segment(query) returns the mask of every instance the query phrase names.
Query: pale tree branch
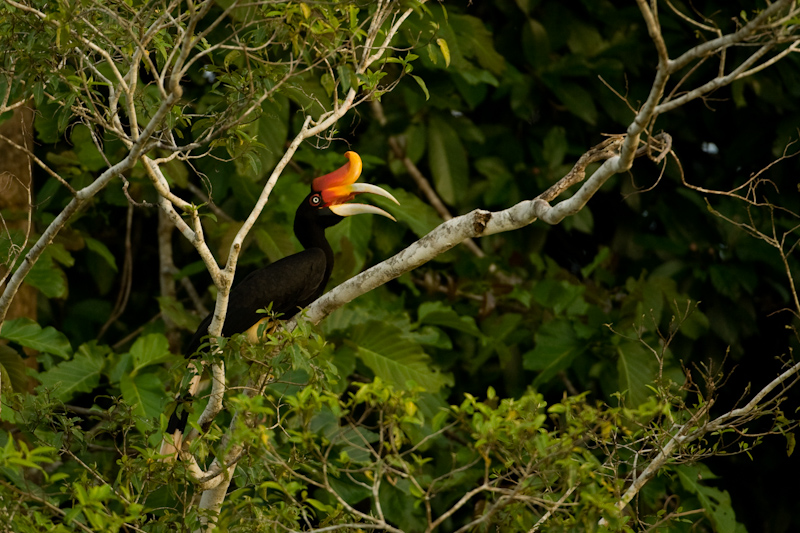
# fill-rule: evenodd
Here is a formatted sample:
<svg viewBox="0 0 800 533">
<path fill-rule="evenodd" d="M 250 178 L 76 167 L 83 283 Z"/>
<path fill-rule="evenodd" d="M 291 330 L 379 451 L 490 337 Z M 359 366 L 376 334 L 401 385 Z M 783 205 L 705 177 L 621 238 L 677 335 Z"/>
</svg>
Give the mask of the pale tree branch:
<svg viewBox="0 0 800 533">
<path fill-rule="evenodd" d="M 219 291 L 209 334 L 217 337 L 222 331 L 230 291 L 245 238 L 265 208 L 279 178 L 303 142 L 322 135 L 367 97 L 352 88 L 333 107 L 316 118 L 307 113 L 300 129 L 269 176 L 256 203 L 232 241 L 224 266 L 220 267 L 205 240 L 197 207 L 173 193 L 159 166 L 170 158 L 154 159 L 147 153 L 155 147 L 165 147 L 185 157 L 201 144 L 177 146 L 165 126 L 167 116 L 180 102 L 183 92 L 181 80 L 198 58 L 203 37 L 222 23 L 239 3 L 235 1 L 205 27 L 200 24 L 215 2 L 190 3 L 176 21 L 171 13 L 181 3 L 176 0 L 154 21 L 148 31 L 138 38 L 133 25 L 124 25 L 135 42 L 135 52 L 127 61 L 127 73 L 107 49 L 70 28 L 69 32 L 83 48 L 72 50 L 91 72 L 108 83 L 108 102 L 104 111 L 91 96 L 75 110 L 119 136 L 127 147 L 127 153 L 120 162 L 110 166 L 86 188 L 70 191 L 74 197 L 36 241 L 10 279 L 0 299 L 0 324 L 4 319 L 11 299 L 41 254 L 70 219 L 110 181 L 142 162 L 159 196 L 158 204 L 164 215 L 198 251 Z M 479 210 L 449 219 L 398 254 L 338 286 L 308 307 L 306 316 L 315 323 L 349 301 L 425 263 L 468 239 L 519 229 L 538 219 L 553 225 L 583 209 L 609 177 L 630 170 L 636 157 L 660 153 L 659 158 L 671 150 L 669 135 L 651 135 L 657 116 L 771 65 L 798 49 L 797 42 L 764 61 L 768 53 L 788 38 L 792 28 L 776 25 L 775 17 L 798 11 L 793 0 L 777 0 L 737 31 L 696 46 L 671 60 L 662 34 L 655 1 L 636 0 L 659 58 L 650 92 L 623 134 L 612 136 L 585 153 L 570 172 L 544 193 L 499 212 Z M 622 509 L 679 447 L 701 436 L 700 432 L 720 429 L 752 414 L 770 392 L 799 371 L 796 364 L 766 387 L 745 406 L 695 429 L 705 411 L 698 411 L 691 423 L 673 427 L 674 433 L 645 470 L 640 474 L 619 502 Z M 365 74 L 386 52 L 411 10 L 397 12 L 392 1 L 379 0 L 358 57 L 351 57 L 357 74 Z M 722 60 L 718 77 L 673 99 L 663 97 L 670 77 L 690 65 L 744 43 L 757 49 L 727 75 Z M 203 492 L 199 506 L 216 514 L 220 510 L 236 465 L 246 448 L 246 443 L 236 443 L 204 473 L 191 456 L 189 470 Z M 153 72 L 162 102 L 149 120 L 140 125 L 136 107 L 139 65 L 144 62 Z M 226 387 L 224 365 L 213 365 L 211 399 L 200 417 L 202 427 L 210 423 L 222 409 Z M 158 73 L 145 48 L 156 33 L 166 26 L 173 30 L 177 42 L 168 52 L 164 67 Z M 274 92 L 269 90 L 251 98 L 234 118 L 201 135 L 206 144 L 224 130 L 246 122 Z M 62 30 L 64 25 L 22 2 L 6 0 L 12 6 Z M 571 197 L 550 206 L 563 192 L 580 182 L 580 186 Z M 90 58 L 99 58 L 112 74 L 106 78 Z M 472 490 L 457 503 L 464 505 L 478 493 Z M 602 163 L 587 179 L 587 166 Z M 573 488 L 555 506 L 563 504 Z M 2 110 L 9 108 L 5 94 Z M 100 38 L 103 34 L 96 27 L 92 29 Z M 206 528 L 214 529 L 213 519 Z"/>
<path fill-rule="evenodd" d="M 268 202 L 270 194 L 284 169 L 288 164 L 296 151 L 305 140 L 319 135 L 334 126 L 356 103 L 356 89 L 350 88 L 342 102 L 336 102 L 333 110 L 325 113 L 315 120 L 310 115 L 306 116 L 303 125 L 288 147 L 270 175 L 253 209 L 233 239 L 225 266 L 214 280 L 218 290 L 218 294 L 213 318 L 208 330 L 211 336 L 218 336 L 221 332 L 227 310 L 229 295 L 239 256 L 244 240 Z M 409 9 L 399 16 L 387 33 L 386 37 L 381 45 L 375 47 L 374 43 L 381 26 L 395 8 L 389 3 L 381 3 L 374 14 L 362 60 L 357 69 L 357 73 L 363 73 L 376 61 L 378 61 L 388 47 L 403 21 L 414 11 Z M 214 514 L 218 513 L 224 500 L 235 464 L 231 455 L 238 455 L 239 451 L 234 446 L 234 450 L 228 453 L 223 463 L 229 466 L 229 474 L 218 485 L 203 492 L 199 508 L 211 510 Z M 221 400 L 225 388 L 224 375 L 212 381 L 212 398 L 219 397 L 220 403 L 210 401 L 200 418 L 213 419 L 222 408 Z M 206 528 L 213 529 L 214 523 L 207 523 Z"/>
<path fill-rule="evenodd" d="M 395 157 L 402 162 L 406 170 L 427 199 L 430 204 L 437 212 L 442 219 L 446 221 L 452 219 L 452 214 L 431 185 L 429 180 L 425 177 L 417 166 L 406 154 L 401 142 L 397 137 L 391 136 L 388 140 L 389 145 Z M 387 120 L 381 103 L 377 100 L 373 100 L 371 103 L 373 113 L 381 125 L 385 127 L 387 123 Z M 471 238 L 464 241 L 465 246 L 477 257 L 486 257 L 483 251 Z"/>
<path fill-rule="evenodd" d="M 583 180 L 587 165 L 600 160 L 620 160 L 615 151 L 625 144 L 621 136 L 617 136 L 603 142 L 582 156 L 573 169 L 556 184 L 533 200 L 526 200 L 508 209 L 496 212 L 477 210 L 451 219 L 443 223 L 429 233 L 394 256 L 346 281 L 310 304 L 306 311 L 307 319 L 316 324 L 336 309 L 358 297 L 424 264 L 452 248 L 467 238 L 475 238 L 515 230 L 531 224 L 541 213 L 551 209 L 547 203 L 570 186 Z M 646 154 L 647 150 L 643 148 L 633 152 L 632 157 Z M 655 147 L 666 145 L 666 135 L 662 144 L 660 138 L 654 139 Z M 584 203 L 590 198 L 586 196 Z"/>
<path fill-rule="evenodd" d="M 683 424 L 676 424 L 672 427 L 674 432 L 650 463 L 634 480 L 616 504 L 617 508 L 623 510 L 653 476 L 684 446 L 706 435 L 735 425 L 738 420 L 754 415 L 763 406 L 762 401 L 778 387 L 797 375 L 800 371 L 800 362 L 785 371 L 760 390 L 744 407 L 732 410 L 708 422 L 700 423 L 701 418 L 706 417 L 713 402 L 709 402 L 696 412 L 689 421 Z"/>
</svg>

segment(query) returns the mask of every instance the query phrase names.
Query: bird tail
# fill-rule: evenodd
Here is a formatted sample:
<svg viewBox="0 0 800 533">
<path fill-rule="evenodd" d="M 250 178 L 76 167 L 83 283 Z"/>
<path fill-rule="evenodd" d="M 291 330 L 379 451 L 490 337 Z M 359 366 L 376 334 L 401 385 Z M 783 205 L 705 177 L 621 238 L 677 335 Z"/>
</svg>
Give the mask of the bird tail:
<svg viewBox="0 0 800 533">
<path fill-rule="evenodd" d="M 171 460 L 175 458 L 179 458 L 179 454 L 183 446 L 190 413 L 191 413 L 191 403 L 199 388 L 201 373 L 196 371 L 190 380 L 187 393 L 184 395 L 179 394 L 176 398 L 176 406 L 170 416 L 160 449 L 160 455 L 164 456 L 164 460 Z M 195 370 L 199 370 L 196 366 Z"/>
</svg>

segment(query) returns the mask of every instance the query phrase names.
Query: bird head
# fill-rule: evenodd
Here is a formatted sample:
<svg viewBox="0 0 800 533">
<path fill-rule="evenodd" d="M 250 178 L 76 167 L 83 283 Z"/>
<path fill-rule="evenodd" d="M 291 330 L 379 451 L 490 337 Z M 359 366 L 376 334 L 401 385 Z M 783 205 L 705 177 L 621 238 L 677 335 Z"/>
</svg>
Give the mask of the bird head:
<svg viewBox="0 0 800 533">
<path fill-rule="evenodd" d="M 310 207 L 322 210 L 328 210 L 339 217 L 345 217 L 357 214 L 365 214 L 369 213 L 384 216 L 394 221 L 394 217 L 382 209 L 371 205 L 356 203 L 347 203 L 359 194 L 370 193 L 379 195 L 391 200 L 399 205 L 398 201 L 388 192 L 374 185 L 362 183 L 356 183 L 362 171 L 362 162 L 360 156 L 351 150 L 344 154 L 348 159 L 348 163 L 333 172 L 314 179 L 311 186 L 312 190 L 306 201 Z"/>
</svg>

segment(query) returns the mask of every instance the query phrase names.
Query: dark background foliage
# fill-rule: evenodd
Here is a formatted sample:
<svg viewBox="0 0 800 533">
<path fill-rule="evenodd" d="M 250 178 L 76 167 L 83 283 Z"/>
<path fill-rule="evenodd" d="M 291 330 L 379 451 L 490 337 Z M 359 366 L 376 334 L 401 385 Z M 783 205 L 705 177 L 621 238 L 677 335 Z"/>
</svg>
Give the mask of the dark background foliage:
<svg viewBox="0 0 800 533">
<path fill-rule="evenodd" d="M 533 386 L 551 400 L 587 390 L 591 399 L 616 405 L 616 391 L 627 391 L 626 402 L 644 402 L 658 370 L 654 360 L 635 339 L 637 330 L 653 345 L 677 317 L 686 315 L 665 359 L 665 373 L 682 383 L 682 370 L 721 365 L 727 378 L 715 408 L 721 412 L 735 405 L 749 385 L 756 389 L 774 377 L 797 343 L 786 271 L 776 251 L 717 215 L 770 227 L 769 209 L 750 209 L 738 200 L 688 189 L 681 179 L 708 189 L 729 190 L 772 163 L 797 136 L 800 71 L 797 56 L 658 118 L 656 129 L 670 133 L 680 167 L 670 158 L 665 168 L 640 158 L 629 174 L 612 178 L 582 212 L 555 227 L 538 222 L 519 231 L 487 237 L 477 243 L 486 256 L 478 258 L 465 245 L 357 300 L 321 324 L 341 374 L 361 382 L 381 373 L 360 350 L 376 347 L 369 330 L 397 335 L 425 353 L 415 378 L 432 384 L 421 405 L 433 414 L 439 406 L 459 403 L 465 392 L 482 397 L 490 386 L 502 397 L 518 397 Z M 391 138 L 430 180 L 452 215 L 478 208 L 499 210 L 536 196 L 562 176 L 586 149 L 625 128 L 649 90 L 657 58 L 638 9 L 630 2 L 499 0 L 490 2 L 432 4 L 429 17 L 410 17 L 401 42 L 419 56 L 412 73 L 425 81 L 422 87 L 394 64 L 387 64 L 385 83 L 404 78 L 379 101 L 386 123 L 378 119 L 375 106 L 363 105 L 341 121 L 334 139 L 305 143 L 281 179 L 246 245 L 236 277 L 301 248 L 290 231 L 293 213 L 311 178 L 340 166 L 344 150 L 357 150 L 365 162 L 364 180 L 395 191 L 402 204 L 397 223 L 357 216 L 328 231 L 338 258 L 331 287 L 398 251 L 441 221 L 392 149 Z M 141 335 L 166 332 L 162 316 L 174 317 L 186 340 L 200 317 L 181 288 L 176 301 L 159 303 L 156 195 L 139 166 L 126 176 L 135 205 L 127 228 L 129 204 L 119 182 L 113 183 L 61 233 L 31 283 L 41 289 L 38 323 L 61 330 L 74 348 L 97 339 L 118 298 L 126 252 L 132 261 L 130 299 L 99 341 L 124 354 Z M 164 169 L 175 188 L 190 198 L 199 187 L 228 217 L 205 217 L 207 236 L 217 254 L 224 257 L 234 232 L 252 207 L 268 173 L 300 124 L 299 108 L 327 90 L 324 78 L 308 76 L 264 106 L 264 115 L 246 128 L 260 144 L 248 147 L 249 156 L 231 160 L 224 145 L 191 166 L 179 162 Z M 750 531 L 792 532 L 799 527 L 792 490 L 784 488 L 798 473 L 797 455 L 787 457 L 786 440 L 773 436 L 754 451 L 705 461 L 717 476 L 712 485 L 730 492 L 737 519 Z M 103 165 L 83 126 L 72 124 L 60 135 L 48 105 L 40 105 L 36 114 L 37 155 L 76 183 L 87 182 Z M 774 204 L 798 213 L 798 159 L 788 159 L 769 168 L 762 176 L 771 182 L 760 191 Z M 52 178 L 35 173 L 35 220 L 40 231 L 70 198 Z M 173 238 L 176 265 L 203 295 L 212 284 L 192 247 L 176 234 Z M 678 53 L 704 38 L 662 6 L 662 27 L 669 49 Z M 98 391 L 118 392 L 119 378 L 113 371 L 64 399 L 76 404 L 110 406 Z M 187 105 L 197 110 L 222 103 L 199 67 L 184 91 Z M 725 31 L 734 27 L 725 1 L 677 4 L 710 18 Z M 689 80 L 707 78 L 718 66 L 711 60 L 690 75 Z M 170 373 L 162 367 L 150 371 L 160 379 L 164 401 Z M 218 79 L 245 66 L 234 61 L 217 72 Z M 42 371 L 60 362 L 51 355 L 41 355 Z M 774 211 L 778 227 L 788 228 L 792 218 Z M 105 153 L 111 155 L 123 147 L 107 139 Z M 450 58 L 444 55 L 438 38 L 446 39 Z M 741 8 L 746 15 L 760 3 L 750 2 Z M 793 397 L 784 411 L 792 413 L 798 404 Z M 797 259 L 790 257 L 791 274 L 797 274 Z M 403 385 L 401 376 L 380 376 Z"/>
</svg>

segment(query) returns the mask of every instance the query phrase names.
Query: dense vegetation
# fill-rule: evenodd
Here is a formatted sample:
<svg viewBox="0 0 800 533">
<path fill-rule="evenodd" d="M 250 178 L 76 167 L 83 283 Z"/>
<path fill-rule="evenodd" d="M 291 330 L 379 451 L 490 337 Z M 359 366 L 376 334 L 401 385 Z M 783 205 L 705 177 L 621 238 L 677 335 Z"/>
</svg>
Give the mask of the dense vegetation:
<svg viewBox="0 0 800 533">
<path fill-rule="evenodd" d="M 32 185 L 21 206 L 3 203 L 0 249 L 6 291 L 0 301 L 2 389 L 0 441 L 0 531 L 190 531 L 213 524 L 230 531 L 354 530 L 360 527 L 391 531 L 790 531 L 799 527 L 792 495 L 782 490 L 792 468 L 797 401 L 793 393 L 798 317 L 796 231 L 800 206 L 796 141 L 800 122 L 800 67 L 795 48 L 796 2 L 783 2 L 788 18 L 772 17 L 775 63 L 651 119 L 645 137 L 672 136 L 663 157 L 637 157 L 630 171 L 611 176 L 584 208 L 557 225 L 539 222 L 465 242 L 330 313 L 321 310 L 289 331 L 275 331 L 262 345 L 219 339 L 220 351 L 206 357 L 209 367 L 225 361 L 225 406 L 180 462 L 160 461 L 158 444 L 187 367 L 180 348 L 227 286 L 207 258 L 236 269 L 236 277 L 301 249 L 291 230 L 293 214 L 311 179 L 341 166 L 347 149 L 362 155 L 365 180 L 391 190 L 402 206 L 374 200 L 399 222 L 368 216 L 350 217 L 326 233 L 337 255 L 330 289 L 401 251 L 451 217 L 480 209 L 497 212 L 537 197 L 566 175 L 589 148 L 626 131 L 650 93 L 660 56 L 645 19 L 647 2 L 499 0 L 490 2 L 120 2 L 19 0 L 0 5 L 2 117 L 10 125 L 17 101 L 33 108 Z M 755 20 L 767 3 L 706 2 L 659 4 L 658 24 L 671 58 Z M 671 99 L 744 62 L 772 33 L 685 66 L 666 87 Z M 38 258 L 24 279 L 37 303 L 20 315 L 8 310 L 13 273 L 28 266 L 25 253 Z M 238 462 L 217 506 L 200 500 L 222 477 L 214 459 Z M 737 414 L 764 386 L 793 368 L 752 410 Z M 197 420 L 211 394 L 207 387 L 191 408 Z M 266 191 L 268 202 L 256 220 L 245 222 Z M 26 159 L 6 130 L 4 150 Z M 201 236 L 206 248 L 199 253 L 187 235 Z"/>
</svg>

